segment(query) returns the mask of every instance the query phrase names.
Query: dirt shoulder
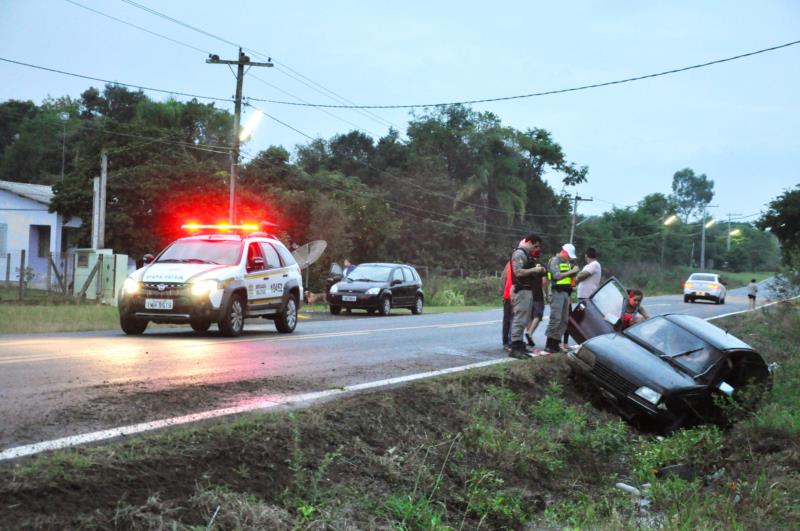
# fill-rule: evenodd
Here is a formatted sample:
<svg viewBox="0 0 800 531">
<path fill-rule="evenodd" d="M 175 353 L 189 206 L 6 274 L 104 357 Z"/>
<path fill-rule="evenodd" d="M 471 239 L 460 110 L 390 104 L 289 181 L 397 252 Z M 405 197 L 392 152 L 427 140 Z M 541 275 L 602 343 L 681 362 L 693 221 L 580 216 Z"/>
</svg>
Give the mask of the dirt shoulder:
<svg viewBox="0 0 800 531">
<path fill-rule="evenodd" d="M 193 528 L 244 529 L 337 528 L 464 529 L 662 526 L 686 528 L 783 527 L 800 518 L 800 412 L 800 368 L 796 336 L 800 323 L 797 307 L 789 305 L 715 322 L 760 349 L 767 360 L 782 363 L 770 395 L 755 414 L 747 414 L 730 430 L 697 427 L 661 440 L 628 426 L 570 377 L 562 357 L 541 358 L 349 397 L 301 410 L 240 417 L 230 421 L 169 431 L 96 447 L 82 447 L 0 464 L 0 504 L 5 528 Z M 655 479 L 650 470 L 679 461 L 695 470 L 693 479 Z M 613 487 L 616 482 L 652 485 L 645 502 Z"/>
</svg>

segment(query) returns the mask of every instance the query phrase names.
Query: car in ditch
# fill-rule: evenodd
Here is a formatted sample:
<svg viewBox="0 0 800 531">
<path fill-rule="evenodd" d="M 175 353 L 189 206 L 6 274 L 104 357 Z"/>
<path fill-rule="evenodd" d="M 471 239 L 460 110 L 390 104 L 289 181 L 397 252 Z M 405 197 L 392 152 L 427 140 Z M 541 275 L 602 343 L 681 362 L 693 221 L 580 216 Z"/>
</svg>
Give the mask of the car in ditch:
<svg viewBox="0 0 800 531">
<path fill-rule="evenodd" d="M 389 314 L 392 308 L 409 308 L 414 315 L 423 313 L 424 297 L 421 279 L 415 268 L 408 265 L 392 263 L 364 263 L 356 266 L 352 271 L 330 286 L 327 293 L 327 300 L 331 314 L 338 315 L 343 309 L 364 309 L 371 313 L 376 311 L 385 316 Z M 330 275 L 335 275 L 333 269 Z"/>
<path fill-rule="evenodd" d="M 273 320 L 279 333 L 294 332 L 298 318 L 298 309 L 303 299 L 303 286 L 300 268 L 290 252 L 277 238 L 259 230 L 257 225 L 204 225 L 188 224 L 183 227 L 192 234 L 176 240 L 155 257 L 147 254 L 144 266 L 130 274 L 123 285 L 118 305 L 121 329 L 128 335 L 142 335 L 149 322 L 189 324 L 196 332 L 205 332 L 215 322 L 222 336 L 237 336 L 242 333 L 246 318 L 257 317 Z"/>
<path fill-rule="evenodd" d="M 688 426 L 705 423 L 724 423 L 726 419 L 720 404 L 729 398 L 738 399 L 747 396 L 745 389 L 750 386 L 768 384 L 770 371 L 762 356 L 746 343 L 705 320 L 689 315 L 674 313 L 655 316 L 624 329 L 621 317 L 627 296 L 626 290 L 615 278 L 611 278 L 589 299 L 579 302 L 570 315 L 568 331 L 579 345 L 567 351 L 567 363 L 576 376 L 589 382 L 624 418 L 647 420 L 665 432 Z"/>
</svg>

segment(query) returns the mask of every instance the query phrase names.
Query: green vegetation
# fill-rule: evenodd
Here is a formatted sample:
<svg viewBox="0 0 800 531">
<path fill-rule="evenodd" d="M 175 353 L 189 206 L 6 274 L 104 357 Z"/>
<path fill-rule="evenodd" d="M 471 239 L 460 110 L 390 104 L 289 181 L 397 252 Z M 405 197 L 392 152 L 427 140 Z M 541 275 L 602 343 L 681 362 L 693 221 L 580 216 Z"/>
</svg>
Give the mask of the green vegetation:
<svg viewBox="0 0 800 531">
<path fill-rule="evenodd" d="M 87 304 L 33 305 L 12 303 L 14 304 L 0 304 L 0 334 L 17 334 L 101 330 L 115 329 L 119 327 L 119 317 L 116 307 L 93 304 Z"/>
</svg>

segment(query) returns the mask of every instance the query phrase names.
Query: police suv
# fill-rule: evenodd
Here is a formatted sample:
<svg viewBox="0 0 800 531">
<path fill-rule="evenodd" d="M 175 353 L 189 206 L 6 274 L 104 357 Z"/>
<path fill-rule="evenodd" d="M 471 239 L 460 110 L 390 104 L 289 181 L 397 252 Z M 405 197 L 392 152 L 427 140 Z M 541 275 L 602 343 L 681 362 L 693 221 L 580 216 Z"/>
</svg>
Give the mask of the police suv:
<svg viewBox="0 0 800 531">
<path fill-rule="evenodd" d="M 196 331 L 205 333 L 213 322 L 218 325 L 220 333 L 225 336 L 239 336 L 243 330 L 245 317 L 259 317 L 274 320 L 278 332 L 291 333 L 296 328 L 298 307 L 303 299 L 303 292 L 301 271 L 292 255 L 279 240 L 262 232 L 244 232 L 258 226 L 184 225 L 187 230 L 205 232 L 178 239 L 128 277 L 124 284 L 118 305 L 122 330 L 127 334 L 142 334 L 149 323 L 188 323 Z"/>
</svg>

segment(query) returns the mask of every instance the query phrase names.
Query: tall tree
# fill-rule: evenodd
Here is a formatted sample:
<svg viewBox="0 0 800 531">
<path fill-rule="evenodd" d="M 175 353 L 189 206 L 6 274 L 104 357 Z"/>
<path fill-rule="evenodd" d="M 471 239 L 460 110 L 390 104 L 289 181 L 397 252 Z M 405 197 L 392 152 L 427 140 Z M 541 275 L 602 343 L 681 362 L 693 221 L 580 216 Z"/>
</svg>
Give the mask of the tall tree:
<svg viewBox="0 0 800 531">
<path fill-rule="evenodd" d="M 688 222 L 691 215 L 696 212 L 699 213 L 710 203 L 714 195 L 714 181 L 708 179 L 705 174 L 697 175 L 691 168 L 685 168 L 674 173 L 672 185 L 673 194 L 671 196 L 684 222 Z"/>
<path fill-rule="evenodd" d="M 794 190 L 788 190 L 769 203 L 769 209 L 757 223 L 758 227 L 771 231 L 779 240 L 784 250 L 783 255 L 784 262 L 793 268 L 800 264 L 800 185 L 797 185 Z"/>
</svg>

